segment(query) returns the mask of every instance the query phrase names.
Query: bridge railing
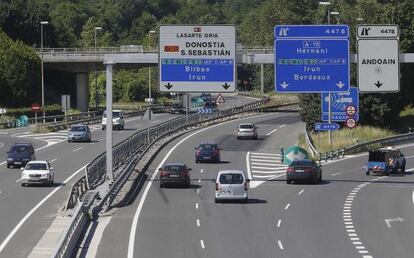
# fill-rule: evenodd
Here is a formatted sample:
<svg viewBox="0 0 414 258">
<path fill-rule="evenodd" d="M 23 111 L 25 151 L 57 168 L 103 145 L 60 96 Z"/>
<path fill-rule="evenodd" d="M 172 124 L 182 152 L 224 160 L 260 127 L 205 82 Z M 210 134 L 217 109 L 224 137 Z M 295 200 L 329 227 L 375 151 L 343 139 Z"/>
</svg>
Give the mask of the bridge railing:
<svg viewBox="0 0 414 258">
<path fill-rule="evenodd" d="M 149 48 L 142 48 L 126 47 L 123 46 L 119 47 L 106 47 L 92 48 L 94 47 L 86 48 L 42 48 L 44 49 L 37 48 L 35 49 L 38 54 L 51 55 L 101 55 L 110 54 L 133 53 L 138 53 L 145 54 L 154 53 L 158 53 L 158 48 L 156 47 L 148 49 Z M 268 54 L 274 52 L 274 48 L 269 46 L 265 47 L 244 47 L 236 49 L 237 54 L 246 54 L 250 53 L 255 54 Z"/>
</svg>

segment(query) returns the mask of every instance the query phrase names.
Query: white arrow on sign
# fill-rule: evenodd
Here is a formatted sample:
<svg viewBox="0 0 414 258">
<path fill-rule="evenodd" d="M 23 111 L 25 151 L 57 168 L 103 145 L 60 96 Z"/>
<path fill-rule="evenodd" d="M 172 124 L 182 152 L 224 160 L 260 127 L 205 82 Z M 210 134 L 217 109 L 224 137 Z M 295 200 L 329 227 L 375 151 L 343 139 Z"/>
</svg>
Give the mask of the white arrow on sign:
<svg viewBox="0 0 414 258">
<path fill-rule="evenodd" d="M 280 84 L 281 87 L 285 89 L 286 88 L 287 88 L 289 84 L 284 81 L 282 82 L 284 83 Z"/>
<path fill-rule="evenodd" d="M 340 81 L 336 84 L 340 89 L 344 86 L 346 85 L 341 81 Z"/>
<path fill-rule="evenodd" d="M 295 151 L 292 151 L 286 155 L 288 159 L 292 161 L 294 160 L 298 160 L 305 159 L 306 157 L 306 155 L 304 153 L 300 152 L 299 151 L 296 155 L 294 152 Z"/>
<path fill-rule="evenodd" d="M 385 223 L 386 223 L 388 228 L 391 228 L 391 222 L 401 222 L 405 221 L 403 218 L 399 217 L 397 218 L 389 219 L 385 219 Z"/>
</svg>

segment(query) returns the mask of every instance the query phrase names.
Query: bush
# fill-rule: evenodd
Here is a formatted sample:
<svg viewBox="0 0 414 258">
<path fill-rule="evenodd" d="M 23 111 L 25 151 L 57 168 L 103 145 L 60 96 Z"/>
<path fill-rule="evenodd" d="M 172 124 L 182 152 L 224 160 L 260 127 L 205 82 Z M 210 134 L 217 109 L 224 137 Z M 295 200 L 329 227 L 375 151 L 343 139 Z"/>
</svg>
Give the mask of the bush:
<svg viewBox="0 0 414 258">
<path fill-rule="evenodd" d="M 29 117 L 34 117 L 35 113 L 32 111 L 30 107 L 26 107 L 22 108 L 13 108 L 7 109 L 7 116 L 16 118 L 20 116 L 21 115 L 25 115 Z M 50 116 L 57 115 L 61 115 L 63 114 L 61 106 L 57 104 L 46 106 L 45 106 L 44 110 L 45 110 L 46 115 Z M 38 111 L 38 116 L 42 116 L 42 111 L 40 111 L 39 113 Z"/>
</svg>

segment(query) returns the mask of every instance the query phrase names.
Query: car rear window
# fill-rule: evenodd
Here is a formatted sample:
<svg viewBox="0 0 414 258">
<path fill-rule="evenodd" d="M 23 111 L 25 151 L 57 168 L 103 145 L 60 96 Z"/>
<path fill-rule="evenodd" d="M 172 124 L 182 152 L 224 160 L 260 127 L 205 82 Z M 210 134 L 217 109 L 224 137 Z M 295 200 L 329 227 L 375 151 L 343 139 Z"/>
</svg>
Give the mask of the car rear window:
<svg viewBox="0 0 414 258">
<path fill-rule="evenodd" d="M 120 117 L 121 113 L 122 112 L 113 112 L 112 115 L 113 113 L 113 118 L 117 118 Z M 106 110 L 103 115 L 104 119 L 105 118 L 107 117 Z"/>
<path fill-rule="evenodd" d="M 211 144 L 202 144 L 204 145 L 200 145 L 199 149 L 209 150 L 213 150 L 216 149 L 215 145 Z"/>
<path fill-rule="evenodd" d="M 177 172 L 181 172 L 186 170 L 186 167 L 181 165 L 168 165 L 164 167 L 164 171 Z"/>
<path fill-rule="evenodd" d="M 386 154 L 384 152 L 380 151 L 372 151 L 374 152 L 369 152 L 369 157 L 368 161 L 373 161 L 384 162 L 385 160 L 385 158 Z"/>
<path fill-rule="evenodd" d="M 309 160 L 296 160 L 298 161 L 293 161 L 291 164 L 291 166 L 313 166 L 313 162 Z"/>
<path fill-rule="evenodd" d="M 255 127 L 252 125 L 244 124 L 246 125 L 240 125 L 239 127 L 242 129 L 252 129 Z"/>
<path fill-rule="evenodd" d="M 47 169 L 46 164 L 40 163 L 31 163 L 27 164 L 27 165 L 25 169 L 28 170 L 45 170 Z"/>
<path fill-rule="evenodd" d="M 238 173 L 228 173 L 224 174 L 221 174 L 219 180 L 220 184 L 242 184 L 243 182 L 243 175 Z"/>
</svg>

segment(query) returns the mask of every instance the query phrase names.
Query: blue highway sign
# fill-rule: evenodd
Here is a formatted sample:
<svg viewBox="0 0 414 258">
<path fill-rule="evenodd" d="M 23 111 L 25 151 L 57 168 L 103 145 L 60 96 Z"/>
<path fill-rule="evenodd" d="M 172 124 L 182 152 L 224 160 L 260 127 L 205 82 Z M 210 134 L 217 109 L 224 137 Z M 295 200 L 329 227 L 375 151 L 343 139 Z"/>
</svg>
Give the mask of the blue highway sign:
<svg viewBox="0 0 414 258">
<path fill-rule="evenodd" d="M 339 124 L 335 123 L 315 123 L 315 131 L 329 131 L 336 130 L 340 128 Z"/>
<path fill-rule="evenodd" d="M 353 106 L 356 110 L 356 114 L 352 118 L 359 122 L 359 93 L 358 88 L 352 86 L 348 92 L 331 93 L 331 121 L 346 121 L 349 117 L 346 112 L 346 108 L 349 106 Z M 321 96 L 322 121 L 328 121 L 329 115 L 328 117 L 329 107 L 329 93 L 322 93 Z"/>
<path fill-rule="evenodd" d="M 350 82 L 349 43 L 349 33 L 348 26 L 344 25 L 320 26 L 276 26 L 275 31 L 275 91 L 282 93 L 306 93 L 329 92 L 339 92 L 348 91 Z M 332 30 L 339 32 L 329 34 L 324 32 Z"/>
<path fill-rule="evenodd" d="M 336 114 L 332 113 L 331 116 L 331 121 L 338 122 L 344 122 L 349 118 L 351 118 L 348 115 L 344 114 Z M 322 113 L 321 118 L 321 120 L 326 122 L 329 121 L 329 117 L 328 113 Z M 359 121 L 359 112 L 352 116 L 352 117 L 355 121 Z"/>
</svg>

